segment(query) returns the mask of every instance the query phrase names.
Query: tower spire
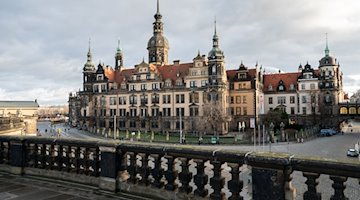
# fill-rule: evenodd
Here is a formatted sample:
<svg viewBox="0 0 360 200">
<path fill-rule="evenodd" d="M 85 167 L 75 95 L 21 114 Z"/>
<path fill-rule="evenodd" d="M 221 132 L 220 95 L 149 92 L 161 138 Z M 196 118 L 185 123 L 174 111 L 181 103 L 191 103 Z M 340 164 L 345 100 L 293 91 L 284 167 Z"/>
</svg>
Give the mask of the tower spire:
<svg viewBox="0 0 360 200">
<path fill-rule="evenodd" d="M 219 38 L 217 34 L 216 20 L 216 16 L 214 22 L 214 30 L 213 43 L 213 47 L 218 47 L 219 45 L 218 41 L 219 39 Z"/>
<path fill-rule="evenodd" d="M 157 14 L 160 14 L 160 12 L 159 9 L 160 11 L 159 6 L 159 0 L 157 0 Z"/>
<path fill-rule="evenodd" d="M 120 41 L 121 40 L 118 40 L 117 53 L 120 53 L 121 52 Z"/>
<path fill-rule="evenodd" d="M 328 33 L 326 33 L 326 43 L 325 52 L 325 56 L 329 56 L 329 51 L 330 51 L 328 47 Z"/>
<path fill-rule="evenodd" d="M 88 48 L 87 61 L 91 61 L 92 60 L 91 47 L 91 38 L 89 38 L 88 44 Z"/>
</svg>

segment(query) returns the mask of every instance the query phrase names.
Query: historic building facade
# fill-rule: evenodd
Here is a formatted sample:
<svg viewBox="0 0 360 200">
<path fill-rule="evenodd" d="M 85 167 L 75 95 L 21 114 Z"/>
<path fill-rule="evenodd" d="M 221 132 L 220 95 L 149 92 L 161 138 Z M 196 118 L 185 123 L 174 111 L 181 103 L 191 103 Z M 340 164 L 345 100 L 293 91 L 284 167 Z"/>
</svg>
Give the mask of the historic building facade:
<svg viewBox="0 0 360 200">
<path fill-rule="evenodd" d="M 72 125 L 92 130 L 107 129 L 116 127 L 121 130 L 134 130 L 167 132 L 178 132 L 182 130 L 186 132 L 216 132 L 220 134 L 225 134 L 231 131 L 239 131 L 241 127 L 249 128 L 252 120 L 256 124 L 261 123 L 261 117 L 270 110 L 278 108 L 288 113 L 294 123 L 300 122 L 296 116 L 302 115 L 306 117 L 311 114 L 319 115 L 325 113 L 329 115 L 336 114 L 337 110 L 335 105 L 342 100 L 342 75 L 335 58 L 329 56 L 329 51 L 326 44 L 325 57 L 321 59 L 318 70 L 313 70 L 310 65 L 300 66 L 298 72 L 290 73 L 284 73 L 264 74 L 264 70 L 256 64 L 253 68 L 246 67 L 242 62 L 236 70 L 226 70 L 224 53 L 220 47 L 220 39 L 215 26 L 211 48 L 207 56 L 198 53 L 191 62 L 181 63 L 177 60 L 170 64 L 168 60 L 169 42 L 164 35 L 163 24 L 158 2 L 153 27 L 153 35 L 147 43 L 148 57 L 147 63 L 145 60 L 131 68 L 123 66 L 123 53 L 119 43 L 116 50 L 114 67 L 106 66 L 100 62 L 96 67 L 92 60 L 92 54 L 90 46 L 87 55 L 87 60 L 83 68 L 83 90 L 69 96 L 69 119 Z M 216 124 L 209 126 L 211 120 L 218 120 Z"/>
</svg>

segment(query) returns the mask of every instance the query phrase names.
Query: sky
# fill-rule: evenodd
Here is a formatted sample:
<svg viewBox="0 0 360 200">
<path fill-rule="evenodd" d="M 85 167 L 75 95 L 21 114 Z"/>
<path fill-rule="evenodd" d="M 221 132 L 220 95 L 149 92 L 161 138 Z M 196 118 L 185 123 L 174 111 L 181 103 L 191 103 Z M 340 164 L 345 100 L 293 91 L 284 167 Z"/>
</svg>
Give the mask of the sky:
<svg viewBox="0 0 360 200">
<path fill-rule="evenodd" d="M 252 68 L 258 62 L 267 72 L 281 70 L 285 72 L 296 72 L 300 63 L 304 65 L 308 62 L 313 68 L 318 68 L 319 60 L 323 57 L 327 32 L 330 54 L 336 57 L 344 74 L 344 90 L 350 94 L 360 89 L 360 70 L 358 70 L 360 48 L 360 1 L 356 0 L 301 0 L 297 1 L 281 0 L 254 0 L 250 1 L 228 0 L 224 1 L 212 0 L 160 0 L 160 11 L 164 25 L 164 33 L 170 43 L 169 62 L 176 60 L 183 62 L 191 62 L 198 52 L 207 55 L 212 46 L 212 38 L 214 31 L 214 18 L 217 22 L 217 32 L 220 38 L 220 47 L 225 53 L 226 69 L 236 69 L 242 61 L 246 66 Z M 41 106 L 66 104 L 70 92 L 82 90 L 82 69 L 85 63 L 90 37 L 93 60 L 96 65 L 100 62 L 114 67 L 114 57 L 118 41 L 120 39 L 125 65 L 128 69 L 141 62 L 144 57 L 147 61 L 147 43 L 152 35 L 152 25 L 156 8 L 156 0 L 63 0 L 59 1 L 41 0 L 13 0 L 0 2 L 0 100 L 37 100 Z"/>
</svg>

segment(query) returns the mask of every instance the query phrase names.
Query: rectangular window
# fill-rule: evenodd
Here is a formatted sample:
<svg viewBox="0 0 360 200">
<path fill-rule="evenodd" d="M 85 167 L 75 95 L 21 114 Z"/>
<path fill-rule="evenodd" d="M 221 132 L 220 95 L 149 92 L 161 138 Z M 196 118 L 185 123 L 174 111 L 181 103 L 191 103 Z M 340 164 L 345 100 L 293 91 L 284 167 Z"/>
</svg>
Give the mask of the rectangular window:
<svg viewBox="0 0 360 200">
<path fill-rule="evenodd" d="M 177 94 L 176 97 L 176 103 L 185 103 L 185 95 L 183 94 Z"/>
<path fill-rule="evenodd" d="M 236 96 L 236 103 L 239 104 L 241 103 L 241 96 Z"/>
<path fill-rule="evenodd" d="M 116 105 L 116 97 L 110 97 L 110 105 Z"/>
<path fill-rule="evenodd" d="M 148 108 L 141 108 L 140 111 L 140 115 L 141 117 L 145 117 L 148 116 L 147 109 Z"/>
<path fill-rule="evenodd" d="M 280 96 L 276 98 L 278 99 L 278 104 L 282 105 L 285 104 L 286 104 L 286 97 L 284 96 Z"/>
<path fill-rule="evenodd" d="M 315 89 L 315 84 L 313 83 L 310 84 L 310 89 L 313 90 Z"/>
<path fill-rule="evenodd" d="M 162 115 L 165 116 L 171 116 L 171 108 L 163 108 L 163 112 Z"/>
<path fill-rule="evenodd" d="M 121 105 L 125 105 L 126 103 L 126 96 L 122 96 L 120 97 L 119 98 L 119 104 Z"/>
<path fill-rule="evenodd" d="M 234 108 L 232 106 L 230 109 L 230 115 L 235 115 Z"/>
<path fill-rule="evenodd" d="M 165 95 L 161 96 L 163 97 L 163 104 L 170 104 L 171 102 L 171 95 Z"/>
<path fill-rule="evenodd" d="M 136 128 L 136 121 L 130 121 L 130 128 Z"/>
<path fill-rule="evenodd" d="M 190 87 L 193 88 L 197 87 L 197 81 L 190 81 Z"/>
<path fill-rule="evenodd" d="M 307 103 L 307 97 L 306 96 L 302 96 L 302 103 Z"/>
<path fill-rule="evenodd" d="M 130 116 L 132 117 L 136 117 L 137 115 L 137 109 L 135 108 L 131 108 L 130 111 Z"/>
<path fill-rule="evenodd" d="M 135 85 L 131 84 L 133 85 L 129 85 L 129 87 L 130 91 L 134 91 L 135 89 Z"/>
<path fill-rule="evenodd" d="M 268 100 L 269 104 L 273 104 L 273 97 L 269 97 Z"/>
<path fill-rule="evenodd" d="M 234 104 L 234 97 L 232 95 L 230 98 L 230 104 Z"/>
<path fill-rule="evenodd" d="M 301 84 L 301 89 L 304 90 L 305 90 L 305 84 Z"/>
<path fill-rule="evenodd" d="M 247 115 L 247 107 L 243 107 L 243 115 Z"/>
<path fill-rule="evenodd" d="M 126 116 L 126 109 L 119 109 L 119 116 L 123 116 L 122 117 Z"/>
<path fill-rule="evenodd" d="M 291 107 L 291 113 L 292 115 L 295 114 L 295 107 Z"/>
<path fill-rule="evenodd" d="M 146 90 L 147 89 L 146 84 L 141 84 L 141 90 Z"/>
<path fill-rule="evenodd" d="M 246 104 L 247 102 L 246 96 L 243 96 L 243 104 Z"/>
<path fill-rule="evenodd" d="M 142 95 L 140 96 L 141 100 L 141 104 L 148 104 L 148 96 L 146 95 Z"/>
<path fill-rule="evenodd" d="M 181 113 L 181 116 L 184 116 L 184 108 L 176 108 L 176 116 L 180 116 Z"/>
<path fill-rule="evenodd" d="M 158 83 L 152 83 L 152 90 L 158 90 Z"/>
<path fill-rule="evenodd" d="M 126 126 L 126 122 L 124 121 L 119 121 L 119 127 L 121 128 L 125 128 Z"/>
<path fill-rule="evenodd" d="M 158 104 L 159 102 L 159 95 L 157 94 L 152 94 L 152 103 L 154 104 Z"/>
<path fill-rule="evenodd" d="M 306 115 L 307 114 L 306 110 L 307 111 L 306 107 L 302 107 L 303 115 Z"/>
<path fill-rule="evenodd" d="M 236 107 L 236 115 L 241 115 L 241 107 Z"/>
<path fill-rule="evenodd" d="M 159 116 L 159 108 L 152 108 L 152 115 L 153 117 L 158 116 Z"/>
<path fill-rule="evenodd" d="M 137 104 L 137 96 L 133 95 L 131 95 L 130 97 L 129 95 L 129 100 L 130 104 Z"/>
<path fill-rule="evenodd" d="M 190 107 L 190 116 L 198 116 L 199 112 L 197 107 Z"/>
<path fill-rule="evenodd" d="M 290 103 L 293 104 L 295 103 L 295 96 L 290 96 Z"/>
<path fill-rule="evenodd" d="M 207 85 L 208 84 L 208 80 L 202 80 L 201 83 L 202 88 L 203 87 Z"/>
<path fill-rule="evenodd" d="M 151 127 L 154 128 L 158 128 L 158 122 L 156 121 L 152 121 L 151 123 Z"/>
</svg>

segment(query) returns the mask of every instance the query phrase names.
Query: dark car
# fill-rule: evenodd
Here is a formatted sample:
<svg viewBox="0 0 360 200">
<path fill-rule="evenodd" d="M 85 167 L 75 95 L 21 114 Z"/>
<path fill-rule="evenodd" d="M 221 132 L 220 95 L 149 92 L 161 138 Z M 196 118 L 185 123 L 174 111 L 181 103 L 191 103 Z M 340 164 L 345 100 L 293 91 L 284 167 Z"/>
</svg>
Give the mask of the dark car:
<svg viewBox="0 0 360 200">
<path fill-rule="evenodd" d="M 358 157 L 359 156 L 359 152 L 357 150 L 350 148 L 352 149 L 348 149 L 347 154 L 347 156 L 352 157 Z"/>
<path fill-rule="evenodd" d="M 338 134 L 337 133 L 335 130 L 331 129 L 321 129 L 319 134 L 321 135 L 319 136 L 330 136 Z"/>
</svg>

